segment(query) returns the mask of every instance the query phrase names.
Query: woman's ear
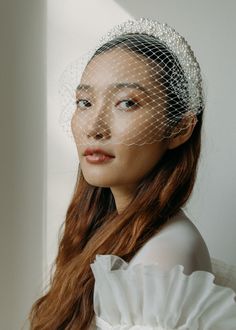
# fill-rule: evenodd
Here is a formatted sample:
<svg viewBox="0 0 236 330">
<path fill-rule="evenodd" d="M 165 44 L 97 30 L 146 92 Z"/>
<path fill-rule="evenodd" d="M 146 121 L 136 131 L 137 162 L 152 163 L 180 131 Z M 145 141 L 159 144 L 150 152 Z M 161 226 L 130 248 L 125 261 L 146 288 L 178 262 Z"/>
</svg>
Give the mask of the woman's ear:
<svg viewBox="0 0 236 330">
<path fill-rule="evenodd" d="M 191 115 L 187 114 L 187 116 L 184 116 L 180 122 L 174 129 L 174 136 L 175 137 L 170 138 L 169 141 L 168 145 L 168 149 L 173 149 L 179 146 L 187 141 L 190 137 L 198 120 L 197 121 L 196 115 L 192 114 Z"/>
</svg>

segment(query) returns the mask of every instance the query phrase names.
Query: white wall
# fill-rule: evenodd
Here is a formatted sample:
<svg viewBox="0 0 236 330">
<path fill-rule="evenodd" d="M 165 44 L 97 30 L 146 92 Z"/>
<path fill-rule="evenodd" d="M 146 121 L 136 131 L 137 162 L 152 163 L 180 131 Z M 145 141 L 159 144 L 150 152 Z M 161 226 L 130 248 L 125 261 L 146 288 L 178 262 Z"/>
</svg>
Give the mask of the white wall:
<svg viewBox="0 0 236 330">
<path fill-rule="evenodd" d="M 41 287 L 43 275 L 43 229 L 46 197 L 45 190 L 44 169 L 46 125 L 46 94 L 45 63 L 45 6 L 44 1 L 32 0 L 1 0 L 0 7 L 0 34 L 1 42 L 0 61 L 1 65 L 0 84 L 0 104 L 1 118 L 0 141 L 1 145 L 0 162 L 1 183 L 0 188 L 1 215 L 0 230 L 0 329 L 6 330 L 27 329 L 26 319 L 30 308 L 35 300 Z"/>
<path fill-rule="evenodd" d="M 91 0 L 83 1 L 71 0 L 67 1 L 57 0 L 49 0 L 48 6 L 48 154 L 47 171 L 48 175 L 47 222 L 47 266 L 51 265 L 57 250 L 58 229 L 64 219 L 66 210 L 74 187 L 78 160 L 75 144 L 62 131 L 58 123 L 58 117 L 61 110 L 57 90 L 57 84 L 61 73 L 68 64 L 79 56 L 88 48 L 96 42 L 97 38 L 114 25 L 132 17 L 149 17 L 168 23 L 185 36 L 195 51 L 201 65 L 207 92 L 207 103 L 203 133 L 203 140 L 202 153 L 197 180 L 193 195 L 186 210 L 192 220 L 197 226 L 205 239 L 210 251 L 211 256 L 222 259 L 229 263 L 236 264 L 235 248 L 235 212 L 234 191 L 236 160 L 236 153 L 234 144 L 236 136 L 236 116 L 234 108 L 235 83 L 236 69 L 234 63 L 236 56 L 236 47 L 233 41 L 236 27 L 235 13 L 236 9 L 236 2 L 229 0 L 225 2 L 213 0 L 180 0 L 176 1 L 164 0 L 147 1 L 141 0 Z"/>
</svg>

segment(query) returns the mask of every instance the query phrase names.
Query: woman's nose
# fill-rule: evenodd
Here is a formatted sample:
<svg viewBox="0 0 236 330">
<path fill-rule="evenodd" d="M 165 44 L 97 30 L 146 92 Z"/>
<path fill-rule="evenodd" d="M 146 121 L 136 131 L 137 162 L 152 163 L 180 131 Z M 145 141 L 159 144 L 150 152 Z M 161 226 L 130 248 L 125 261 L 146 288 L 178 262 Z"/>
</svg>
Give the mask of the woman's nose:
<svg viewBox="0 0 236 330">
<path fill-rule="evenodd" d="M 110 116 L 105 108 L 101 108 L 97 113 L 96 111 L 97 115 L 95 117 L 91 118 L 91 123 L 88 128 L 87 137 L 88 139 L 93 138 L 97 140 L 99 139 L 105 140 L 110 138 L 111 137 L 110 120 Z"/>
</svg>

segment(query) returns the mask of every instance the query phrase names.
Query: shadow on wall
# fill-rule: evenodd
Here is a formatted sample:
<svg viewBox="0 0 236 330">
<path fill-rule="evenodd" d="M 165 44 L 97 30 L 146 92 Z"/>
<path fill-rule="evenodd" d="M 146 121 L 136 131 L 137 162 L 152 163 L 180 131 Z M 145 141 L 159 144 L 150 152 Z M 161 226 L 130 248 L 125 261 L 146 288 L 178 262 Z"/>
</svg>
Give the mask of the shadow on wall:
<svg viewBox="0 0 236 330">
<path fill-rule="evenodd" d="M 206 0 L 206 2 L 198 2 L 194 0 L 180 0 L 171 2 L 164 0 L 147 0 L 149 1 L 141 0 L 113 0 L 125 11 L 134 18 L 138 18 L 143 17 L 153 19 L 158 21 L 161 23 L 166 23 L 173 27 L 191 43 L 194 39 L 196 42 L 199 38 L 199 34 L 201 36 L 200 40 L 207 39 L 205 42 L 210 42 L 210 38 L 204 36 L 206 30 L 209 30 L 209 12 L 216 18 L 222 13 L 222 8 L 216 4 L 212 9 L 212 1 Z M 228 12 L 226 7 L 224 15 L 228 16 Z M 199 19 L 201 19 L 201 24 L 199 24 Z"/>
<path fill-rule="evenodd" d="M 194 0 L 182 0 L 174 2 L 169 2 L 165 0 L 150 0 L 146 1 L 142 0 L 113 0 L 132 16 L 135 18 L 144 17 L 160 20 L 160 22 L 164 22 L 166 19 L 166 22 L 179 20 L 183 21 L 184 19 L 187 23 L 192 22 L 192 15 L 189 15 L 189 11 L 193 11 L 198 10 L 203 14 L 203 3 L 202 5 L 198 3 Z M 199 20 L 199 16 L 197 14 L 195 19 Z"/>
<path fill-rule="evenodd" d="M 163 1 L 149 0 L 147 5 L 147 1 L 141 0 L 128 0 L 130 1 L 124 0 L 114 0 L 114 1 L 135 18 L 143 17 L 156 18 L 156 20 L 159 15 L 159 11 L 165 12 L 165 10 L 170 6 L 165 2 L 167 1 Z M 173 8 L 175 6 L 174 2 L 173 4 Z"/>
<path fill-rule="evenodd" d="M 113 0 L 116 3 L 130 15 L 135 18 L 145 17 L 158 20 L 161 23 L 166 23 L 177 29 L 179 33 L 184 33 L 186 38 L 188 35 L 188 30 L 192 31 L 189 35 L 197 33 L 197 37 L 201 36 L 204 40 L 204 34 L 209 30 L 215 33 L 215 22 L 219 22 L 226 21 L 229 28 L 231 24 L 231 29 L 235 28 L 235 20 L 234 16 L 235 10 L 235 0 L 228 0 L 227 5 L 222 5 L 221 1 L 204 0 L 206 1 L 186 0 L 171 1 L 161 0 Z"/>
</svg>

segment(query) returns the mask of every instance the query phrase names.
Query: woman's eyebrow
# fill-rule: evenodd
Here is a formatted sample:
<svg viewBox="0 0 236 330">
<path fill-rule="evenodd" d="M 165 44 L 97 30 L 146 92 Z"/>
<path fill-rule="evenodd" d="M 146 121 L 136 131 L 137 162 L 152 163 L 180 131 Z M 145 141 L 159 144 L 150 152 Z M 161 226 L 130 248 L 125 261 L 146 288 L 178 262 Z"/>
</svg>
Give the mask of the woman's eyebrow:
<svg viewBox="0 0 236 330">
<path fill-rule="evenodd" d="M 76 91 L 86 89 L 84 90 L 92 89 L 92 86 L 84 84 L 79 84 L 76 89 Z"/>
<path fill-rule="evenodd" d="M 128 88 L 133 88 L 138 89 L 145 92 L 145 93 L 149 94 L 148 90 L 143 86 L 138 83 L 132 82 L 133 83 L 126 82 L 122 82 L 124 83 L 114 83 L 107 86 L 107 88 L 113 88 L 117 89 Z M 90 90 L 94 88 L 90 85 L 84 84 L 79 84 L 76 89 L 77 91 L 80 90 Z"/>
</svg>

